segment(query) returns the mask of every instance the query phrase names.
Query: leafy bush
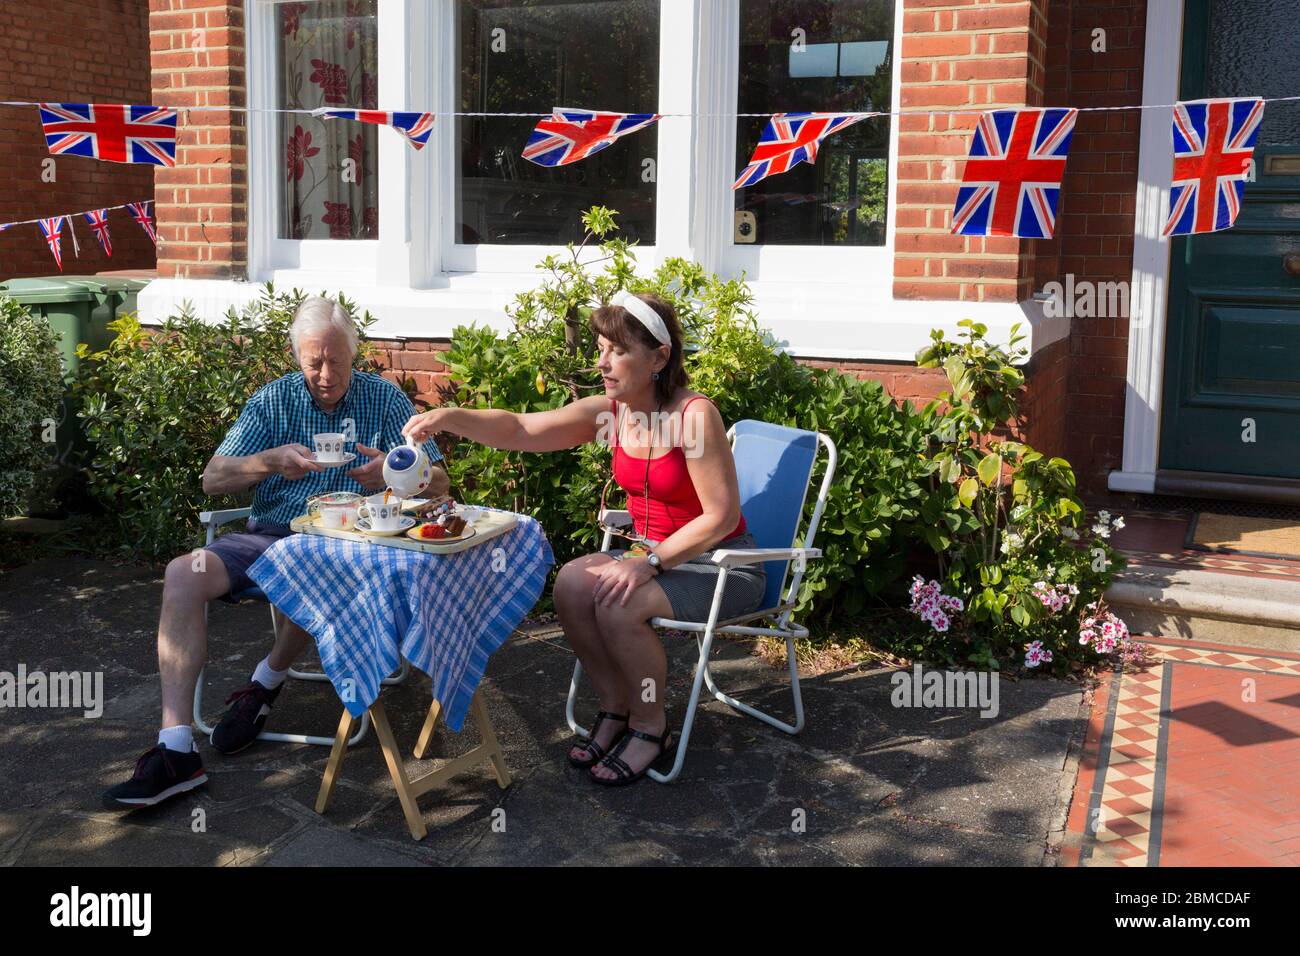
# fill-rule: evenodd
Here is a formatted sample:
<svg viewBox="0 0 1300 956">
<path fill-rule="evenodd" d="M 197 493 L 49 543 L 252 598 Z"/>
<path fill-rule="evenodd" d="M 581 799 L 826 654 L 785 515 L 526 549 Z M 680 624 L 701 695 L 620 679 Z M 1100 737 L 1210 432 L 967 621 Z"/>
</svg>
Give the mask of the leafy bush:
<svg viewBox="0 0 1300 956">
<path fill-rule="evenodd" d="M 23 507 L 40 471 L 50 463 L 49 423 L 57 420 L 64 387 L 57 335 L 45 318 L 34 314 L 8 296 L 0 295 L 0 516 L 16 515 Z"/>
<path fill-rule="evenodd" d="M 749 418 L 826 432 L 839 447 L 837 474 L 817 537 L 825 559 L 809 563 L 800 595 L 801 611 L 817 616 L 858 612 L 868 598 L 901 574 L 907 542 L 893 529 L 904 501 L 922 494 L 924 434 L 910 407 L 898 408 L 876 381 L 861 381 L 834 370 L 810 370 L 776 347 L 754 318 L 751 293 L 743 281 L 722 279 L 681 258 L 668 259 L 647 277 L 637 276 L 627 242 L 613 235 L 615 212 L 596 206 L 582 217 L 586 236 L 562 256 L 549 256 L 538 266 L 550 274 L 536 289 L 520 294 L 507 310 L 515 325 L 509 337 L 475 326 L 455 328 L 445 362 L 456 385 L 455 405 L 529 412 L 556 408 L 602 388 L 598 371 L 594 368 L 595 342 L 586 322 L 592 310 L 620 290 L 655 293 L 673 303 L 683 327 L 690 386 L 713 399 L 726 423 Z M 449 473 L 457 493 L 468 500 L 529 512 L 543 524 L 561 562 L 600 546 L 595 522 L 603 485 L 610 471 L 610 451 L 595 443 L 567 451 L 542 454 L 502 451 L 464 441 L 449 456 Z M 823 461 L 813 479 L 814 492 L 821 480 Z M 815 494 L 810 494 L 805 522 L 811 515 Z M 613 488 L 607 506 L 620 506 Z"/>
<path fill-rule="evenodd" d="M 968 662 L 992 668 L 1011 662 L 1024 662 L 1029 645 L 1037 641 L 1029 666 L 1037 666 L 1042 650 L 1050 652 L 1054 671 L 1065 672 L 1073 662 L 1096 659 L 1095 646 L 1077 640 L 1089 605 L 1099 599 L 1125 561 L 1107 542 L 1113 526 L 1106 512 L 1089 528 L 1068 461 L 1046 457 L 1025 444 L 999 437 L 1004 422 L 1016 419 L 1023 375 L 1014 363 L 1026 355 L 1015 328 L 1008 349 L 988 343 L 986 326 L 965 319 L 962 342 L 946 341 L 941 330 L 932 331 L 932 343 L 917 355 L 920 367 L 943 367 L 951 389 L 926 408 L 928 490 L 920 502 L 919 536 L 936 553 L 943 594 L 965 602 L 958 612 L 935 615 L 929 602 L 929 627 L 911 650 L 952 662 Z M 913 599 L 926 592 L 927 583 L 913 583 Z"/>
<path fill-rule="evenodd" d="M 109 543 L 144 558 L 164 559 L 195 545 L 200 528 L 196 515 L 202 510 L 247 504 L 246 496 L 207 497 L 201 487 L 202 470 L 251 395 L 272 380 L 297 369 L 289 344 L 288 329 L 303 292 L 278 293 L 268 284 L 257 301 L 239 310 L 230 309 L 223 322 L 210 324 L 197 319 L 188 307 L 153 333 L 146 331 L 132 314 L 109 325 L 116 335 L 106 350 L 92 354 L 84 345 L 79 348 L 84 360 L 74 389 L 88 440 L 93 444 L 86 478 L 92 499 L 104 510 Z M 374 370 L 369 348 L 362 347 L 357 367 Z M 367 314 L 355 320 L 361 334 L 374 320 Z M 350 302 L 343 305 L 355 315 Z"/>
</svg>

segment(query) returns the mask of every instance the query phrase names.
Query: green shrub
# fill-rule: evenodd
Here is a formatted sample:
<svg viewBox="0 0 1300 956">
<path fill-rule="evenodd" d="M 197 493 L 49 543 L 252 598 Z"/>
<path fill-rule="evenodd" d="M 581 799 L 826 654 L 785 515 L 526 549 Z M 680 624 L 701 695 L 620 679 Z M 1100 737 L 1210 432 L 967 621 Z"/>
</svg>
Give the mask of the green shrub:
<svg viewBox="0 0 1300 956">
<path fill-rule="evenodd" d="M 8 296 L 0 295 L 0 517 L 16 514 L 23 508 L 40 472 L 51 463 L 53 421 L 58 420 L 64 387 L 57 335 L 45 318 L 34 314 Z"/>
<path fill-rule="evenodd" d="M 986 326 L 964 319 L 962 342 L 950 342 L 936 329 L 930 345 L 917 354 L 920 367 L 943 367 L 951 389 L 924 410 L 928 438 L 926 454 L 927 486 L 915 532 L 935 552 L 943 593 L 963 600 L 963 610 L 921 630 L 906 651 L 955 663 L 969 663 L 992 668 L 1024 660 L 1027 646 L 1036 640 L 1052 654 L 1051 669 L 1062 674 L 1076 662 L 1097 660 L 1094 650 L 1076 639 L 1088 604 L 1098 601 L 1125 559 L 1107 543 L 1110 532 L 1108 515 L 1089 528 L 1070 464 L 1062 458 L 1048 458 L 1025 444 L 999 437 L 1005 421 L 1017 419 L 1024 374 L 1013 364 L 1026 355 L 1015 328 L 1008 349 L 988 343 Z"/>
<path fill-rule="evenodd" d="M 834 370 L 811 370 L 777 347 L 754 317 L 751 292 L 742 280 L 724 280 L 681 258 L 668 259 L 647 277 L 637 276 L 627 242 L 614 236 L 614 212 L 597 206 L 583 216 L 585 239 L 562 256 L 549 256 L 538 266 L 549 274 L 538 288 L 519 295 L 507 311 L 515 326 L 508 337 L 482 327 L 455 328 L 445 363 L 458 388 L 453 404 L 527 412 L 556 408 L 601 389 L 599 374 L 594 368 L 595 342 L 586 323 L 592 309 L 621 289 L 656 293 L 673 303 L 683 327 L 690 387 L 714 399 L 726 423 L 748 418 L 826 432 L 839 447 L 838 468 L 817 540 L 826 558 L 809 563 L 800 595 L 801 614 L 828 616 L 842 611 L 852 614 L 901 573 L 907 540 L 893 531 L 908 501 L 922 494 L 924 434 L 910 407 L 898 408 L 876 381 L 861 381 Z M 502 451 L 462 440 L 448 459 L 454 492 L 471 501 L 529 512 L 544 525 L 560 563 L 601 546 L 596 523 L 601 491 L 610 471 L 610 452 L 596 442 L 566 451 L 538 454 Z M 804 521 L 810 518 L 824 462 L 814 476 Z M 622 506 L 622 494 L 612 485 L 607 507 Z"/>
<path fill-rule="evenodd" d="M 130 314 L 109 325 L 116 335 L 106 350 L 92 354 L 82 345 L 83 359 L 74 391 L 92 450 L 87 470 L 88 493 L 105 514 L 106 543 L 142 558 L 160 560 L 196 545 L 200 531 L 197 518 L 199 511 L 246 504 L 248 495 L 211 498 L 202 493 L 202 470 L 251 395 L 268 382 L 297 369 L 289 344 L 288 329 L 303 292 L 278 293 L 268 284 L 258 300 L 240 310 L 231 309 L 221 323 L 207 323 L 196 318 L 188 307 L 151 335 Z M 369 349 L 361 349 L 357 367 L 373 371 Z M 368 314 L 355 320 L 361 334 L 374 322 Z"/>
</svg>

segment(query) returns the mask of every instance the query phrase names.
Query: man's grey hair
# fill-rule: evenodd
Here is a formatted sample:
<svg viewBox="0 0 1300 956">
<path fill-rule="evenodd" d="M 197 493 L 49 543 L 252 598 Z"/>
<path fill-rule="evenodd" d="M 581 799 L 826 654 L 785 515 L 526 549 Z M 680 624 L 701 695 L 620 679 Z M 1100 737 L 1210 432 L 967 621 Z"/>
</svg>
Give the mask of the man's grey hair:
<svg viewBox="0 0 1300 956">
<path fill-rule="evenodd" d="M 290 337 L 293 354 L 298 358 L 300 341 L 304 334 L 324 329 L 332 329 L 342 334 L 345 338 L 352 354 L 356 354 L 359 342 L 355 325 L 350 315 L 337 301 L 319 296 L 311 296 L 303 300 L 296 312 L 290 327 Z"/>
</svg>

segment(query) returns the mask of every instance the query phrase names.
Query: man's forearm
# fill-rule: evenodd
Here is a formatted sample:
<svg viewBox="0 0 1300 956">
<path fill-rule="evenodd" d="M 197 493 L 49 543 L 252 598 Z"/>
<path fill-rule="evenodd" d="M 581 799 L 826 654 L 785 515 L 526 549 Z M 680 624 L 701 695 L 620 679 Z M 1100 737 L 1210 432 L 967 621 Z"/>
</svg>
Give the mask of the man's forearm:
<svg viewBox="0 0 1300 956">
<path fill-rule="evenodd" d="M 242 492 L 274 473 L 268 464 L 264 452 L 246 456 L 214 456 L 203 472 L 202 485 L 204 493 L 212 496 Z"/>
</svg>

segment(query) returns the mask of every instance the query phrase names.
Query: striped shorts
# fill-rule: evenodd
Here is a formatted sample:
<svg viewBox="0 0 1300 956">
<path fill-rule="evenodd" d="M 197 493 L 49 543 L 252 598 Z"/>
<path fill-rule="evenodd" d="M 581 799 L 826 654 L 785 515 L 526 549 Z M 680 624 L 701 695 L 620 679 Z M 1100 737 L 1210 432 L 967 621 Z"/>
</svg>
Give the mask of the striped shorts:
<svg viewBox="0 0 1300 956">
<path fill-rule="evenodd" d="M 699 622 L 707 621 L 720 568 L 710 562 L 714 551 L 709 551 L 658 575 L 655 579 L 667 596 L 676 620 Z M 726 579 L 718 620 L 740 616 L 758 609 L 762 602 L 767 584 L 764 563 L 731 568 Z M 751 533 L 746 532 L 718 544 L 717 549 L 753 549 L 759 547 Z M 610 549 L 609 554 L 618 557 L 626 553 L 626 549 Z M 652 548 L 659 542 L 647 542 Z"/>
</svg>

